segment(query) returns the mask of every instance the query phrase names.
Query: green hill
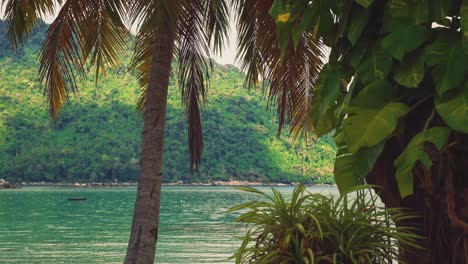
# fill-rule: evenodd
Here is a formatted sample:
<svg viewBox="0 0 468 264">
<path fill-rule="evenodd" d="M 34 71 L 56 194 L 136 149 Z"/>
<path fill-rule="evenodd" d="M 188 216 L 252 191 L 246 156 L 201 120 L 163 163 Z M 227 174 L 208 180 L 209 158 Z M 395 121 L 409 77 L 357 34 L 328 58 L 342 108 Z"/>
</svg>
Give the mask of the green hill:
<svg viewBox="0 0 468 264">
<path fill-rule="evenodd" d="M 96 86 L 92 78 L 82 83 L 80 92 L 71 97 L 55 123 L 50 122 L 47 105 L 37 75 L 37 56 L 47 25 L 43 24 L 38 26 L 23 48 L 17 53 L 13 53 L 4 34 L 4 23 L 0 22 L 0 177 L 12 181 L 84 182 L 97 181 L 104 182 L 116 179 L 120 181 L 135 181 L 138 175 L 142 120 L 141 115 L 134 110 L 140 90 L 132 73 L 126 73 L 126 64 L 108 71 L 107 78 Z M 270 182 L 330 182 L 335 148 L 331 137 L 308 145 L 302 143 L 293 145 L 288 137 L 276 138 L 276 112 L 267 110 L 266 105 L 259 92 L 246 90 L 242 87 L 243 79 L 242 73 L 235 67 L 227 65 L 215 65 L 207 104 L 203 108 L 202 116 L 205 146 L 201 172 L 191 175 L 189 169 L 187 139 L 185 117 L 175 80 L 171 81 L 167 119 L 164 181 L 205 182 L 216 180 L 244 180 Z M 128 62 L 131 54 L 123 54 L 123 61 Z"/>
</svg>

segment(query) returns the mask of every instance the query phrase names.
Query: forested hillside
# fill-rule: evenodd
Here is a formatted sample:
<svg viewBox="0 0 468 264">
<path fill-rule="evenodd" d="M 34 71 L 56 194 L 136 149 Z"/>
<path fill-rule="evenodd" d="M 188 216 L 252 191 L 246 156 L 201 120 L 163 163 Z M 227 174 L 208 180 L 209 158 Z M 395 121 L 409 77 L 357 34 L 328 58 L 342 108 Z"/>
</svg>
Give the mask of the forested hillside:
<svg viewBox="0 0 468 264">
<path fill-rule="evenodd" d="M 4 23 L 0 22 L 0 177 L 12 181 L 88 182 L 93 181 L 107 182 L 116 179 L 120 181 L 135 181 L 138 175 L 142 120 L 141 115 L 134 110 L 139 96 L 138 84 L 125 65 L 109 70 L 105 79 L 96 84 L 93 79 L 83 81 L 78 93 L 71 97 L 56 121 L 52 122 L 48 114 L 48 109 L 37 74 L 38 68 L 37 57 L 47 25 L 40 25 L 28 40 L 25 46 L 16 53 L 12 52 L 5 36 Z M 176 81 L 172 79 L 170 88 L 166 135 L 165 181 L 204 182 L 219 180 L 243 180 L 269 182 L 299 182 L 316 183 L 332 181 L 332 171 L 335 148 L 331 137 L 315 142 L 293 144 L 287 136 L 276 139 L 277 122 L 274 110 L 268 110 L 260 92 L 248 91 L 242 87 L 243 77 L 237 68 L 230 66 L 215 65 L 207 104 L 203 108 L 202 116 L 205 144 L 202 167 L 199 173 L 191 174 L 189 170 L 187 136 L 184 110 L 181 105 Z M 130 54 L 123 54 L 123 61 L 129 63 Z"/>
</svg>

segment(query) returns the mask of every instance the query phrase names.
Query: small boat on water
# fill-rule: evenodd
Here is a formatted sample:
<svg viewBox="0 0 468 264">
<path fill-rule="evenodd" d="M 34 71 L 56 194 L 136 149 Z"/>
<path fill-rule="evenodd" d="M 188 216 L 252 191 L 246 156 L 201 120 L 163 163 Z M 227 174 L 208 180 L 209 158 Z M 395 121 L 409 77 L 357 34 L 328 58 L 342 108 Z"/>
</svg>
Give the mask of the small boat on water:
<svg viewBox="0 0 468 264">
<path fill-rule="evenodd" d="M 68 198 L 69 201 L 83 201 L 87 200 L 87 198 Z"/>
</svg>

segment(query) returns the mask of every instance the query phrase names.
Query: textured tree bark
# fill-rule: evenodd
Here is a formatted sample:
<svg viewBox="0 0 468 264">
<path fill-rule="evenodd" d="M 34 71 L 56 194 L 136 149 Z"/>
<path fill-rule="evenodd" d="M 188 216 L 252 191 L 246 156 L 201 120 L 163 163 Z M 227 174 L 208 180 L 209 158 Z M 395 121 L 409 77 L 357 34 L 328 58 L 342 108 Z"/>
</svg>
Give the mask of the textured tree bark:
<svg viewBox="0 0 468 264">
<path fill-rule="evenodd" d="M 161 31 L 154 46 L 154 51 L 151 66 L 150 80 L 148 86 L 146 103 L 144 111 L 144 124 L 142 140 L 141 168 L 135 205 L 133 222 L 125 262 L 127 264 L 147 264 L 154 263 L 158 233 L 160 211 L 163 168 L 163 159 L 164 137 L 166 110 L 168 89 L 174 45 L 174 35 L 168 27 Z"/>
<path fill-rule="evenodd" d="M 414 170 L 415 177 L 414 186 L 414 194 L 402 200 L 397 187 L 393 162 L 404 149 L 412 137 L 424 127 L 426 121 L 432 110 L 432 105 L 427 105 L 423 110 L 412 113 L 405 125 L 405 130 L 399 138 L 395 138 L 388 141 L 381 156 L 376 163 L 374 169 L 366 178 L 368 183 L 380 186 L 379 195 L 386 206 L 393 208 L 406 208 L 422 217 L 411 219 L 397 225 L 413 227 L 417 229 L 416 233 L 424 237 L 419 244 L 425 249 L 406 252 L 404 256 L 406 263 L 426 264 L 457 264 L 468 263 L 468 228 L 466 224 L 468 220 L 468 179 L 467 175 L 468 161 L 468 135 L 453 133 L 450 146 L 441 152 L 437 151 L 430 145 L 426 145 L 425 150 L 435 161 L 431 170 L 427 170 L 419 164 Z M 435 126 L 443 124 L 442 119 L 436 115 L 431 125 Z"/>
</svg>

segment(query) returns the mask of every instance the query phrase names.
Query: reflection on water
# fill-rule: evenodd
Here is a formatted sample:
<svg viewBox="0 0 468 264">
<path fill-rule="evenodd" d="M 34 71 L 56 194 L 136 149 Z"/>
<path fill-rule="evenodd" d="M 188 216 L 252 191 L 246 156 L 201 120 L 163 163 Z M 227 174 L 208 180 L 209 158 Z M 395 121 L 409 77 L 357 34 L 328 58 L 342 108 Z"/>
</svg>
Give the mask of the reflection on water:
<svg viewBox="0 0 468 264">
<path fill-rule="evenodd" d="M 133 205 L 137 188 L 109 188 L 89 189 L 46 187 L 31 187 L 21 189 L 0 191 L 0 263 L 123 263 L 132 219 Z M 243 232 L 242 226 L 232 221 L 236 216 L 223 213 L 230 207 L 253 198 L 255 196 L 229 187 L 172 187 L 164 186 L 163 191 L 163 198 L 157 256 L 157 263 L 233 263 L 227 260 L 239 245 L 239 237 Z M 312 187 L 309 191 L 327 193 L 337 193 L 334 187 Z M 86 197 L 87 201 L 68 201 L 68 197 Z M 293 187 L 280 187 L 281 192 L 286 194 L 291 193 Z M 265 186 L 260 189 L 269 190 Z"/>
</svg>

